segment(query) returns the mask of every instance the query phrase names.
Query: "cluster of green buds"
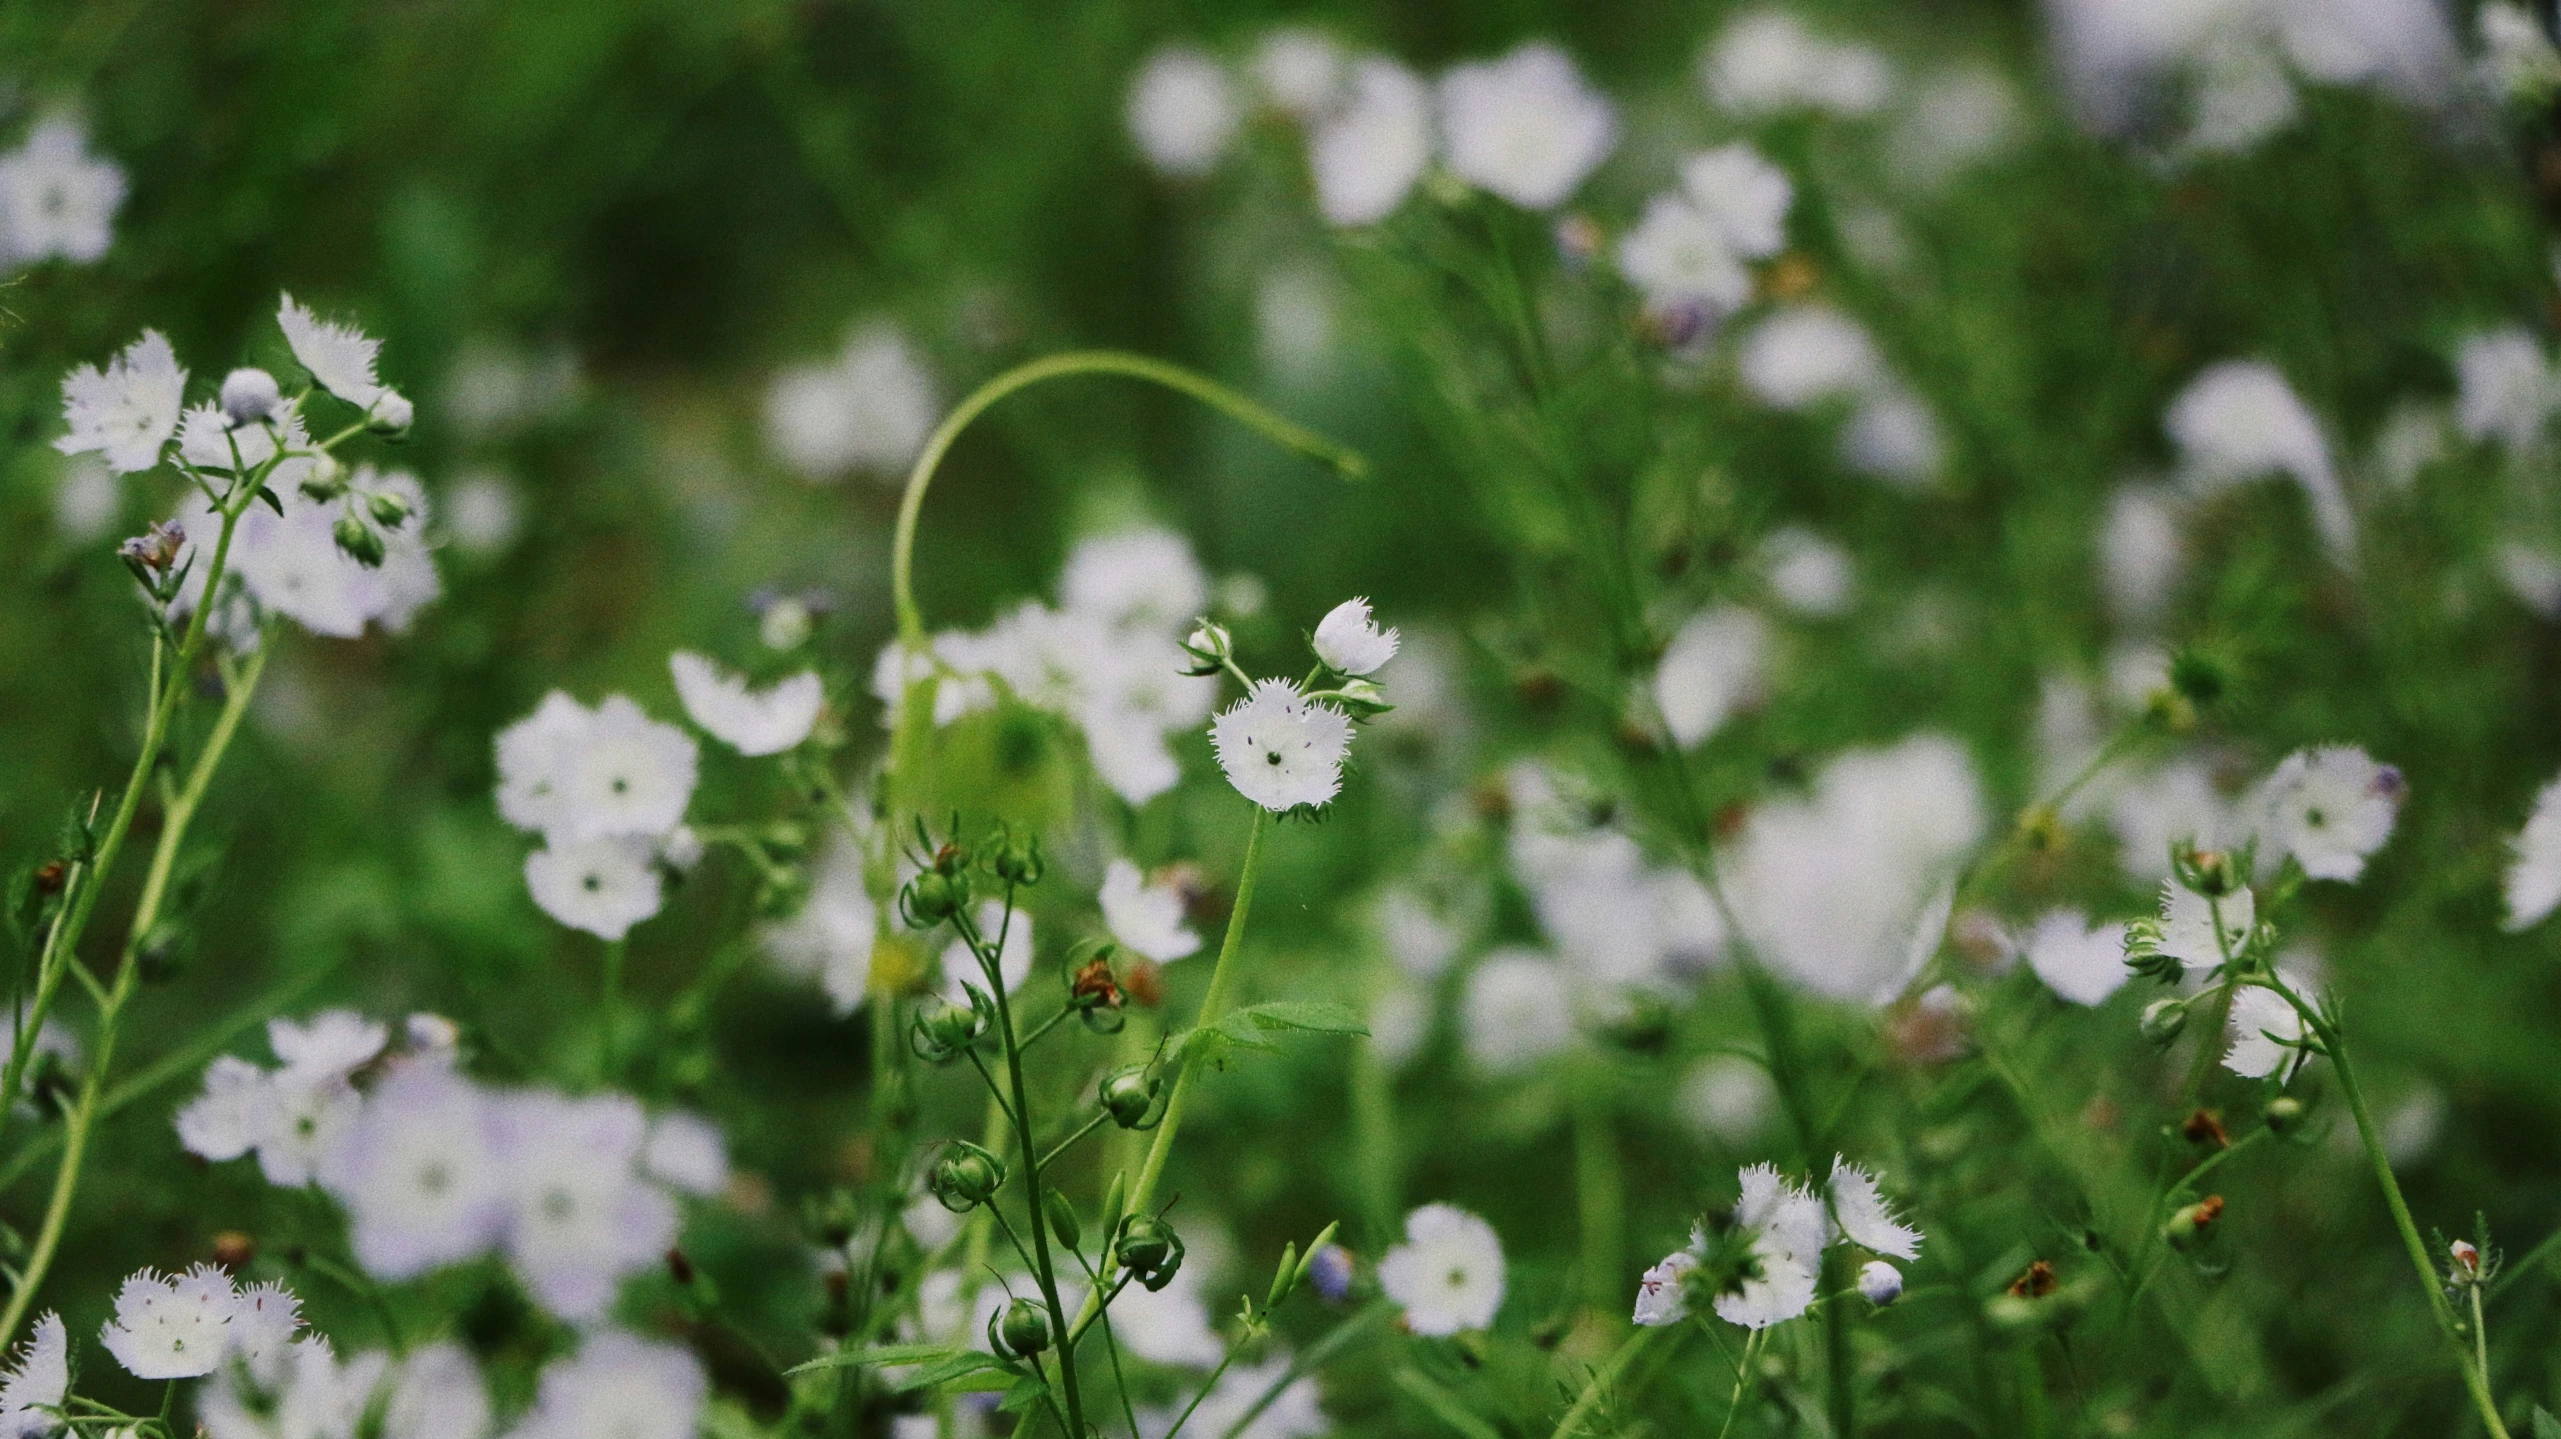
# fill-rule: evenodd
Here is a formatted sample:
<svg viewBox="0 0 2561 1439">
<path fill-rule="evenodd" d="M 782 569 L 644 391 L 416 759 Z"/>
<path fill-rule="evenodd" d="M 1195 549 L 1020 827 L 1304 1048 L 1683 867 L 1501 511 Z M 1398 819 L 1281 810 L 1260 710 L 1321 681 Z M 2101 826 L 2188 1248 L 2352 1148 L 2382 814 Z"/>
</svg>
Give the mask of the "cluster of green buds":
<svg viewBox="0 0 2561 1439">
<path fill-rule="evenodd" d="M 920 871 L 899 890 L 900 916 L 910 927 L 926 931 L 964 914 L 974 895 L 973 869 L 982 872 L 1008 888 L 1030 888 L 1040 883 L 1046 872 L 1046 862 L 1037 835 L 1017 835 L 1008 827 L 1000 828 L 983 847 L 974 849 L 957 838 L 958 816 L 954 816 L 954 837 L 936 843 L 927 831 L 921 817 L 914 821 L 919 850 L 913 857 Z"/>
<path fill-rule="evenodd" d="M 368 568 L 379 567 L 386 554 L 385 532 L 401 530 L 414 516 L 414 509 L 407 497 L 388 489 L 356 490 L 349 483 L 345 466 L 331 454 L 321 452 L 310 455 L 308 469 L 299 485 L 303 494 L 318 503 L 342 503 L 343 509 L 332 530 L 338 549 Z"/>
<path fill-rule="evenodd" d="M 1003 1159 L 981 1146 L 965 1140 L 949 1140 L 946 1153 L 933 1165 L 928 1176 L 928 1189 L 948 1211 L 965 1213 L 990 1202 L 1008 1180 L 1009 1170 Z"/>
<path fill-rule="evenodd" d="M 1161 1292 L 1177 1274 L 1185 1256 L 1185 1247 L 1177 1232 L 1159 1216 L 1135 1215 L 1122 1221 L 1111 1249 L 1119 1266 L 1130 1271 L 1133 1278 L 1151 1292 Z"/>
</svg>

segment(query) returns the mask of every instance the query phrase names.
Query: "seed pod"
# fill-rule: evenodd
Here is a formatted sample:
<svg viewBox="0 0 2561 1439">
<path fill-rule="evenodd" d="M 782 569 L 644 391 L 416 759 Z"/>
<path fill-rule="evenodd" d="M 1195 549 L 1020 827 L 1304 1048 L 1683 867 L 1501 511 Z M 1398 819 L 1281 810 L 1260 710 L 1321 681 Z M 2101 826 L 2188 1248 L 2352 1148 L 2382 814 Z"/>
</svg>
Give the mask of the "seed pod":
<svg viewBox="0 0 2561 1439">
<path fill-rule="evenodd" d="M 963 1214 L 987 1202 L 1001 1189 L 1007 1178 L 1007 1167 L 1001 1159 L 980 1146 L 964 1141 L 950 1141 L 950 1152 L 935 1164 L 929 1178 L 929 1188 L 947 1210 Z"/>
<path fill-rule="evenodd" d="M 1026 1299 L 1016 1298 L 995 1319 L 991 1337 L 999 1351 L 1018 1357 L 1031 1357 L 1044 1351 L 1050 1346 L 1051 1338 L 1048 1318 L 1037 1305 Z"/>
<path fill-rule="evenodd" d="M 1069 1250 L 1075 1250 L 1080 1246 L 1081 1230 L 1074 1208 L 1061 1191 L 1054 1187 L 1048 1187 L 1044 1197 L 1044 1209 L 1049 1225 Z"/>
<path fill-rule="evenodd" d="M 1128 1221 L 1115 1248 L 1115 1257 L 1151 1292 L 1161 1291 L 1179 1270 L 1184 1254 L 1184 1246 L 1175 1231 L 1160 1219 L 1140 1216 Z"/>
<path fill-rule="evenodd" d="M 1147 1065 L 1130 1065 L 1114 1071 L 1103 1079 L 1099 1092 L 1100 1102 L 1119 1126 L 1125 1129 L 1138 1129 L 1148 1127 L 1149 1112 L 1154 1109 L 1161 1086 Z"/>
</svg>

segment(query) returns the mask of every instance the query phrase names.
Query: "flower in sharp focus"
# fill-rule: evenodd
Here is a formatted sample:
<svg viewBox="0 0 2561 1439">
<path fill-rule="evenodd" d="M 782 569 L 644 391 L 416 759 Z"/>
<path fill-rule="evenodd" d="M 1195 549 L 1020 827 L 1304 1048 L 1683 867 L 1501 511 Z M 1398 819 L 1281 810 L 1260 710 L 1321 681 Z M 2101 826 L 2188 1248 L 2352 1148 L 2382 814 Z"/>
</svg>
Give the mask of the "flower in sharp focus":
<svg viewBox="0 0 2561 1439">
<path fill-rule="evenodd" d="M 1390 1249 L 1380 1262 L 1378 1276 L 1384 1294 L 1403 1308 L 1405 1326 L 1415 1334 L 1438 1338 L 1490 1326 L 1506 1290 L 1504 1257 L 1500 1239 L 1485 1220 L 1448 1204 L 1434 1203 L 1417 1208 L 1406 1217 L 1405 1242 Z"/>
<path fill-rule="evenodd" d="M 148 330 L 104 368 L 83 365 L 66 374 L 62 383 L 65 418 L 71 432 L 53 442 L 63 454 L 101 453 L 110 468 L 121 474 L 146 470 L 158 465 L 162 449 L 176 433 L 182 411 L 186 371 L 178 365 L 170 342 L 157 331 Z"/>
<path fill-rule="evenodd" d="M 1449 169 L 1461 178 L 1528 210 L 1549 211 L 1566 201 L 1617 144 L 1618 122 L 1612 103 L 1588 85 L 1565 52 L 1541 41 L 1523 44 L 1500 59 L 1454 66 L 1439 83 L 1439 113 Z"/>
<path fill-rule="evenodd" d="M 2087 1006 L 2103 1002 L 2125 982 L 2131 972 L 2124 963 L 2125 925 L 2114 923 L 2090 924 L 2081 913 L 2059 908 L 2042 916 L 2030 933 L 2025 948 L 2030 968 L 2056 995 L 2072 1003 Z"/>
<path fill-rule="evenodd" d="M 622 939 L 633 926 L 653 916 L 662 904 L 661 880 L 654 862 L 655 850 L 647 841 L 624 837 L 608 837 L 568 843 L 551 843 L 528 854 L 524 866 L 525 880 L 536 903 L 556 921 L 610 941 Z"/>
<path fill-rule="evenodd" d="M 2561 779 L 2555 779 L 2539 791 L 2533 811 L 2512 844 L 2510 864 L 2503 879 L 2507 915 L 2505 927 L 2513 933 L 2535 925 L 2561 906 Z"/>
<path fill-rule="evenodd" d="M 794 748 L 807 738 L 817 720 L 824 698 L 822 683 L 813 671 L 801 671 L 763 690 L 750 690 L 743 678 L 723 670 L 700 654 L 680 651 L 670 656 L 670 667 L 681 702 L 696 725 L 746 756 L 772 755 Z"/>
<path fill-rule="evenodd" d="M 1919 1230 L 1899 1222 L 1873 1175 L 1838 1156 L 1828 1182 L 1831 1215 L 1841 1232 L 1852 1242 L 1875 1253 L 1909 1261 L 1917 1256 L 1922 1236 Z"/>
<path fill-rule="evenodd" d="M 1373 619 L 1370 604 L 1364 597 L 1344 601 L 1329 612 L 1318 625 L 1313 636 L 1313 646 L 1318 657 L 1329 667 L 1348 676 L 1369 676 L 1396 656 L 1400 633 L 1393 627 L 1380 631 Z"/>
<path fill-rule="evenodd" d="M 2264 986 L 2253 985 L 2235 990 L 2230 1007 L 2231 1041 L 2223 1060 L 2225 1067 L 2244 1077 L 2265 1078 L 2292 1060 L 2305 1033 L 2302 1017 L 2283 996 Z M 2281 976 L 2291 989 L 2297 987 L 2296 976 Z"/>
<path fill-rule="evenodd" d="M 35 124 L 19 148 L 0 157 L 0 264 L 30 263 L 57 256 L 80 264 L 102 259 L 111 242 L 114 217 L 126 193 L 126 179 L 120 167 L 89 152 L 85 129 L 77 119 L 58 115 Z"/>
<path fill-rule="evenodd" d="M 2229 893 L 2211 900 L 2172 880 L 2163 885 L 2157 949 L 2192 970 L 2211 969 L 2240 954 L 2250 937 L 2255 924 L 2255 898 L 2248 886 L 2238 886 Z"/>
<path fill-rule="evenodd" d="M 268 1282 L 239 1291 L 228 1331 L 229 1354 L 244 1366 L 252 1379 L 263 1387 L 275 1387 L 284 1375 L 302 1321 L 298 1297 L 278 1283 Z"/>
<path fill-rule="evenodd" d="M 1662 1327 L 1677 1323 L 1689 1315 L 1686 1291 L 1686 1279 L 1700 1265 L 1697 1255 L 1686 1249 L 1673 1253 L 1647 1270 L 1640 1279 L 1631 1322 L 1644 1327 Z"/>
<path fill-rule="evenodd" d="M 287 295 L 282 296 L 277 319 L 294 356 L 322 389 L 370 413 L 393 392 L 378 381 L 375 372 L 381 341 L 369 337 L 353 326 L 325 321 Z"/>
<path fill-rule="evenodd" d="M 1185 903 L 1180 885 L 1167 878 L 1149 884 L 1135 864 L 1125 859 L 1115 859 L 1109 866 L 1098 897 L 1107 927 L 1121 947 L 1148 959 L 1166 963 L 1191 955 L 1201 947 L 1201 937 L 1184 923 Z"/>
<path fill-rule="evenodd" d="M 2367 858 L 2388 840 L 2408 785 L 2397 767 L 2379 764 L 2358 747 L 2324 746 L 2292 753 L 2264 780 L 2255 798 L 2262 836 L 2292 854 L 2311 878 L 2349 881 L 2360 876 Z"/>
<path fill-rule="evenodd" d="M 1769 1164 L 1748 1167 L 1740 1172 L 1741 1193 L 1733 1218 L 1748 1247 L 1750 1266 L 1718 1294 L 1713 1304 L 1719 1317 L 1746 1329 L 1763 1329 L 1803 1314 L 1814 1301 L 1828 1222 L 1823 1200 L 1785 1181 Z"/>
<path fill-rule="evenodd" d="M 1341 771 L 1352 735 L 1349 716 L 1331 705 L 1306 701 L 1289 681 L 1275 678 L 1256 681 L 1246 697 L 1215 716 L 1210 735 L 1219 762 L 1235 788 L 1248 799 L 1274 813 L 1329 802 L 1340 790 Z"/>
<path fill-rule="evenodd" d="M 39 1318 L 5 1374 L 0 1374 L 0 1435 L 10 1439 L 31 1439 L 63 1429 L 63 1419 L 48 1411 L 59 1407 L 67 1397 L 70 1383 L 67 1332 L 58 1314 L 49 1311 Z"/>
<path fill-rule="evenodd" d="M 229 1278 L 210 1265 L 199 1265 L 185 1273 L 165 1277 L 146 1269 L 128 1278 L 117 1295 L 115 1319 L 102 1327 L 101 1342 L 129 1372 L 145 1380 L 201 1377 L 214 1371 L 225 1357 L 229 1327 L 239 1301 Z"/>
</svg>

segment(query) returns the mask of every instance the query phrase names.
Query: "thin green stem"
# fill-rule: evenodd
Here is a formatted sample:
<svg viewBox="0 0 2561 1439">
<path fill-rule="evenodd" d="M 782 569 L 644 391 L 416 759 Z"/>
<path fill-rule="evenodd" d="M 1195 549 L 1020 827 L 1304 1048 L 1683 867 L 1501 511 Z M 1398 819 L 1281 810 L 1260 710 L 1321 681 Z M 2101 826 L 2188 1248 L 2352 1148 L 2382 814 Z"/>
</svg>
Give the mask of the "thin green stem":
<svg viewBox="0 0 2561 1439">
<path fill-rule="evenodd" d="M 1748 1337 L 1735 1371 L 1735 1383 L 1727 1414 L 1718 1432 L 1717 1439 L 1727 1439 L 1743 1407 L 1753 1368 L 1767 1331 L 1755 1330 Z"/>
<path fill-rule="evenodd" d="M 1595 1370 L 1574 1403 L 1565 1412 L 1553 1432 L 1552 1439 L 1572 1439 L 1588 1415 L 1604 1401 L 1607 1391 L 1629 1364 L 1666 1330 L 1656 1326 L 1639 1326 Z"/>
<path fill-rule="evenodd" d="M 1382 1297 L 1372 1301 L 1295 1355 L 1283 1372 L 1222 1432 L 1221 1439 L 1240 1439 L 1243 1434 L 1292 1384 L 1320 1368 L 1349 1343 L 1402 1311 L 1394 1301 Z"/>
<path fill-rule="evenodd" d="M 1163 1439 L 1176 1439 L 1193 1414 L 1233 1362 L 1239 1346 L 1231 1345 L 1219 1363 L 1205 1380 Z"/>
<path fill-rule="evenodd" d="M 1617 1303 L 1623 1256 L 1624 1185 L 1606 1097 L 1591 1092 L 1602 1084 L 1604 1075 L 1588 1072 L 1579 1075 L 1573 1121 L 1576 1190 L 1586 1305 L 1605 1313 Z"/>
<path fill-rule="evenodd" d="M 1042 1166 L 1045 1170 L 1055 1164 L 1069 1148 L 1092 1132 L 1111 1117 L 1109 1111 L 1098 1111 L 1094 1116 L 1056 1144 L 1042 1158 Z"/>
</svg>

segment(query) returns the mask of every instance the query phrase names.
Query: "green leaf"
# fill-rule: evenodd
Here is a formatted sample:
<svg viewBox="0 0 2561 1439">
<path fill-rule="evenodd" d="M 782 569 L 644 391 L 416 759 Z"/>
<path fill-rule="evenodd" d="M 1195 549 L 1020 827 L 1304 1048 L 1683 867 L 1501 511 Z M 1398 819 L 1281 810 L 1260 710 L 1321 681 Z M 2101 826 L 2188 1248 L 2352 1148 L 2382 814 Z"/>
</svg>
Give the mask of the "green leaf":
<svg viewBox="0 0 2561 1439">
<path fill-rule="evenodd" d="M 2534 1439 L 2561 1439 L 2561 1420 L 2538 1405 L 2533 1412 L 2532 1421 Z"/>
<path fill-rule="evenodd" d="M 1000 1411 L 1017 1413 L 1024 1412 L 1049 1397 L 1049 1386 L 1038 1377 L 1024 1376 L 1016 1381 L 1005 1393 L 998 1405 Z"/>
<path fill-rule="evenodd" d="M 992 1368 L 1003 1369 L 1005 1365 L 981 1351 L 956 1349 L 949 1345 L 920 1343 L 869 1347 L 823 1355 L 790 1369 L 792 1376 L 850 1367 L 924 1365 L 923 1369 L 902 1377 L 894 1387 L 902 1391 L 936 1384 Z"/>
<path fill-rule="evenodd" d="M 973 1351 L 960 1351 L 947 1359 L 899 1377 L 891 1386 L 895 1392 L 908 1392 L 966 1379 L 992 1370 L 1009 1375 L 1013 1372 L 1009 1366 L 989 1355 Z"/>
<path fill-rule="evenodd" d="M 1322 1001 L 1275 1001 L 1248 1007 L 1237 1014 L 1241 1016 L 1251 1016 L 1255 1023 L 1267 1030 L 1285 1029 L 1349 1035 L 1366 1035 L 1368 1031 L 1357 1013 L 1340 1004 Z"/>
</svg>

